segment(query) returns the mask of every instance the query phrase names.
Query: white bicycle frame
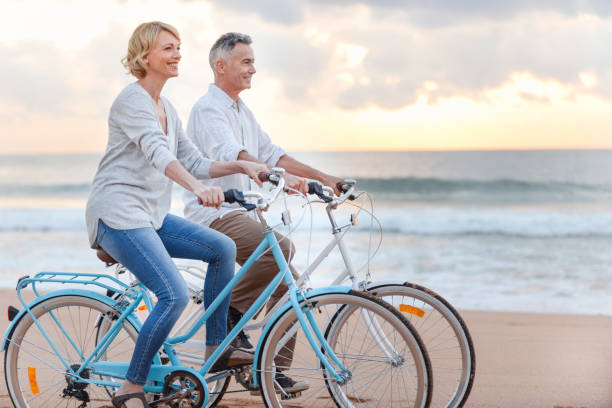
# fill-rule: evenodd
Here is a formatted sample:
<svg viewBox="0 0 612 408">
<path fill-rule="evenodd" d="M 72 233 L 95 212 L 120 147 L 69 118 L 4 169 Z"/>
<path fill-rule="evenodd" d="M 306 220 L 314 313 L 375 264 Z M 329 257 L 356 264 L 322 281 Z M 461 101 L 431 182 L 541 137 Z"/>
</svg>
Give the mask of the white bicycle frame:
<svg viewBox="0 0 612 408">
<path fill-rule="evenodd" d="M 348 277 L 354 290 L 364 290 L 366 282 L 358 282 L 357 272 L 354 267 L 347 247 L 343 240 L 343 236 L 352 226 L 356 225 L 356 219 L 351 216 L 351 222 L 342 226 L 338 226 L 332 211 L 354 194 L 354 182 L 352 182 L 348 190 L 341 196 L 328 203 L 326 207 L 326 211 L 332 227 L 333 238 L 299 277 L 296 281 L 296 286 L 303 287 L 304 283 L 336 246 L 338 247 L 346 269 L 336 277 L 332 285 L 342 284 Z M 393 348 L 391 344 L 386 338 L 376 320 L 369 316 L 367 311 L 362 310 L 363 317 L 370 331 L 383 351 L 389 359 L 395 361 L 399 355 Z M 180 271 L 197 278 L 197 283 L 186 280 L 193 299 L 202 299 L 203 285 L 205 273 L 202 269 L 192 266 L 178 266 Z M 242 329 L 246 331 L 256 330 L 265 326 L 277 310 L 288 301 L 289 294 L 287 292 L 260 321 L 247 325 Z M 183 331 L 189 331 L 193 325 L 205 311 L 203 307 L 198 307 L 189 314 L 173 331 L 171 336 L 176 336 Z M 202 359 L 201 353 L 192 353 L 182 350 L 177 350 L 177 354 L 186 361 L 194 363 L 201 363 Z M 205 345 L 204 341 L 192 339 L 184 343 L 183 347 L 201 351 Z M 294 326 L 294 330 L 289 330 L 278 343 L 278 347 L 282 347 L 284 340 L 288 340 L 298 328 Z M 323 188 L 333 197 L 333 190 L 327 187 Z"/>
</svg>

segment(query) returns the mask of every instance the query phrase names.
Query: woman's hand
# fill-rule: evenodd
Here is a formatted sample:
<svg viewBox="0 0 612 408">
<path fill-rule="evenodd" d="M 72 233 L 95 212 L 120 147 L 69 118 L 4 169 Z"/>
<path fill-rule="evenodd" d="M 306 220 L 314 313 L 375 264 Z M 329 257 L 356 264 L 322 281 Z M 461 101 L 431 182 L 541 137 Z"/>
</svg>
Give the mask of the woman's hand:
<svg viewBox="0 0 612 408">
<path fill-rule="evenodd" d="M 257 183 L 257 185 L 261 187 L 263 183 L 259 178 L 259 173 L 268 173 L 268 167 L 264 164 L 248 161 L 243 160 L 239 160 L 235 163 L 241 168 L 241 172 L 249 176 L 253 180 Z"/>
<path fill-rule="evenodd" d="M 216 186 L 207 186 L 200 184 L 193 192 L 198 198 L 198 202 L 204 206 L 215 207 L 219 209 L 221 205 L 224 201 L 224 194 L 221 188 Z"/>
</svg>

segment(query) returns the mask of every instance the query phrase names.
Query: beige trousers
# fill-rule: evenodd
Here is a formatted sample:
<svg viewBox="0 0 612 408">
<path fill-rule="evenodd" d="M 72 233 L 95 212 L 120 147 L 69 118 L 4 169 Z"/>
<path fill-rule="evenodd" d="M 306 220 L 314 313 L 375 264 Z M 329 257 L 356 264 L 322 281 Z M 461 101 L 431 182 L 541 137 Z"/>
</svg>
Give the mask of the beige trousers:
<svg viewBox="0 0 612 408">
<path fill-rule="evenodd" d="M 228 236 L 235 242 L 237 249 L 236 261 L 242 266 L 264 238 L 262 224 L 243 212 L 235 212 L 218 219 L 211 224 L 212 228 Z M 271 251 L 267 251 L 251 267 L 233 289 L 230 305 L 244 314 L 279 271 L 278 267 Z M 280 247 L 289 264 L 292 275 L 296 280 L 298 276 L 290 262 L 289 255 L 294 256 L 295 248 L 292 242 L 282 235 L 275 232 Z M 279 353 L 276 359 L 276 363 L 279 368 L 290 366 L 295 342 L 295 337 L 286 343 L 288 344 Z M 277 303 L 287 290 L 286 284 L 282 281 L 279 287 L 275 290 L 267 304 L 267 312 Z"/>
</svg>

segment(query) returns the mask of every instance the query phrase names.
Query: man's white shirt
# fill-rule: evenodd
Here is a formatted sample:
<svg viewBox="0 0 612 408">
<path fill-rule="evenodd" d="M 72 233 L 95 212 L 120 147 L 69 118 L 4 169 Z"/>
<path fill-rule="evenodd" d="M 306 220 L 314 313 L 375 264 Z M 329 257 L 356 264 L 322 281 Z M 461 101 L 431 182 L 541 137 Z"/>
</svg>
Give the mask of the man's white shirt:
<svg viewBox="0 0 612 408">
<path fill-rule="evenodd" d="M 204 156 L 216 161 L 236 161 L 240 152 L 245 151 L 262 162 L 274 167 L 285 151 L 272 143 L 268 135 L 263 131 L 252 113 L 240 98 L 234 102 L 222 89 L 211 83 L 207 93 L 199 99 L 193 107 L 190 114 L 187 129 L 187 134 Z M 197 196 L 189 191 L 185 191 L 183 196 L 185 217 L 192 221 L 208 226 L 215 220 L 225 213 L 236 211 L 239 207 L 235 204 L 231 205 L 224 203 L 220 210 L 213 207 L 205 207 L 198 203 Z M 206 184 L 218 186 L 224 191 L 233 188 L 243 191 L 251 189 L 251 179 L 245 174 L 234 174 L 214 179 L 199 180 Z"/>
</svg>

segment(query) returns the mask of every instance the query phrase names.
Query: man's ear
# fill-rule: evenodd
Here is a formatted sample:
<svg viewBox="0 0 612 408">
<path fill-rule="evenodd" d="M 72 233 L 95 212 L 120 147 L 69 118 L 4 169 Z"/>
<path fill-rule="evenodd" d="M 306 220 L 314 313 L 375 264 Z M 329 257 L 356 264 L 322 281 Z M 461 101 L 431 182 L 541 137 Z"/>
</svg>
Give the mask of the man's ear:
<svg viewBox="0 0 612 408">
<path fill-rule="evenodd" d="M 224 69 L 225 71 L 226 64 L 224 60 L 220 59 L 221 60 L 217 60 L 215 64 L 217 74 L 224 74 Z"/>
</svg>

